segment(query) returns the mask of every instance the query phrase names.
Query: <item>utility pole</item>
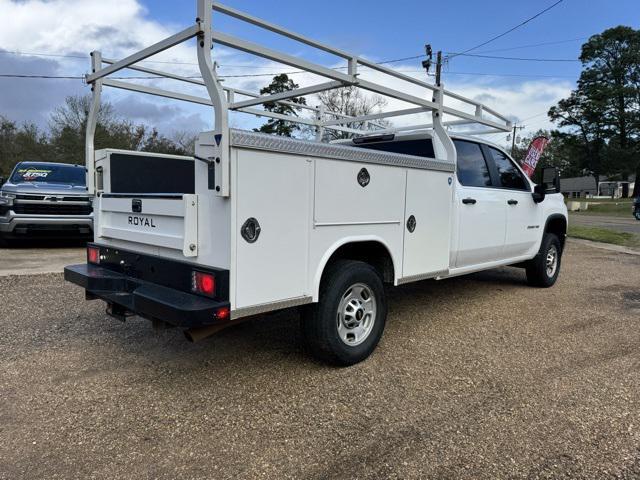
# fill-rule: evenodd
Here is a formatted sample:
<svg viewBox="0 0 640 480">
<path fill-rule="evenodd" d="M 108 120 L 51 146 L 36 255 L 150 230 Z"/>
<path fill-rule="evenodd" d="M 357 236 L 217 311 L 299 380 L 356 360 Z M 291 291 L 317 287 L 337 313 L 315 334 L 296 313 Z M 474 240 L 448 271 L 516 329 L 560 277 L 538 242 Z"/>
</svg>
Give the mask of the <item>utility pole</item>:
<svg viewBox="0 0 640 480">
<path fill-rule="evenodd" d="M 515 150 L 516 138 L 517 130 L 521 130 L 525 128 L 525 126 L 521 126 L 515 125 L 513 127 L 512 136 L 512 140 L 511 155 L 513 158 Z"/>
<path fill-rule="evenodd" d="M 425 50 L 427 59 L 422 62 L 422 65 L 426 70 L 428 76 L 433 62 L 433 53 L 432 46 L 429 44 L 425 45 Z M 441 86 L 442 58 L 442 51 L 438 51 L 436 61 L 436 75 L 435 73 L 436 81 L 436 86 Z"/>
</svg>

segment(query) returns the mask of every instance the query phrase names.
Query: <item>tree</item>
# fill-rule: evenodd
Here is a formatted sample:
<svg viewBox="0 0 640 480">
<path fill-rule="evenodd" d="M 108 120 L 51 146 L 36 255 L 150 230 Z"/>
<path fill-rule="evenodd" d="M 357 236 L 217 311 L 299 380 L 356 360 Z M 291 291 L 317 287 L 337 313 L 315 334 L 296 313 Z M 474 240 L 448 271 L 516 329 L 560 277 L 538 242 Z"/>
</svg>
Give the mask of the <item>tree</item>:
<svg viewBox="0 0 640 480">
<path fill-rule="evenodd" d="M 337 113 L 354 117 L 379 113 L 387 104 L 387 99 L 378 95 L 365 95 L 355 86 L 351 86 L 322 92 L 318 94 L 318 99 L 327 112 Z M 354 134 L 348 132 L 344 132 L 328 129 L 325 134 L 331 140 L 352 138 Z M 356 122 L 348 124 L 349 127 L 363 130 L 366 122 Z M 384 120 L 375 123 L 386 126 L 390 123 Z"/>
<path fill-rule="evenodd" d="M 586 94 L 578 89 L 567 98 L 560 101 L 557 106 L 552 107 L 549 112 L 550 118 L 558 123 L 559 127 L 569 127 L 569 133 L 564 136 L 557 136 L 557 138 L 564 140 L 572 139 L 574 144 L 577 138 L 579 146 L 575 153 L 579 153 L 574 159 L 573 166 L 595 177 L 597 184 L 600 176 L 607 172 L 604 167 L 603 162 L 605 142 L 605 126 L 601 117 L 597 113 L 601 107 Z"/>
<path fill-rule="evenodd" d="M 619 176 L 626 180 L 630 173 L 636 172 L 636 178 L 640 178 L 640 31 L 624 26 L 618 26 L 593 36 L 583 45 L 580 59 L 584 66 L 576 90 L 549 111 L 550 117 L 579 138 L 588 161 L 583 164 L 589 172 L 597 178 L 602 174 Z M 636 181 L 634 195 L 640 195 L 640 182 Z"/>
<path fill-rule="evenodd" d="M 585 175 L 585 170 L 583 166 L 586 160 L 579 137 L 575 135 L 556 130 L 552 131 L 539 129 L 537 132 L 523 138 L 519 145 L 516 145 L 513 158 L 521 163 L 526 156 L 529 146 L 535 137 L 544 136 L 550 139 L 550 141 L 539 160 L 537 170 L 544 166 L 555 166 L 563 177 L 572 177 Z"/>
<path fill-rule="evenodd" d="M 16 163 L 23 160 L 41 160 L 47 158 L 49 148 L 46 136 L 38 127 L 32 124 L 26 124 L 19 126 L 14 122 L 0 116 L 0 176 L 6 177 L 11 171 Z"/>
<path fill-rule="evenodd" d="M 31 124 L 18 125 L 0 115 L 0 176 L 5 176 L 9 174 L 17 162 L 27 160 L 60 162 L 81 164 L 85 163 L 85 135 L 90 103 L 90 96 L 67 97 L 63 105 L 55 109 L 51 116 L 48 133 Z M 185 132 L 177 133 L 174 141 L 163 135 L 154 128 L 150 129 L 144 125 L 137 125 L 119 118 L 110 104 L 104 102 L 99 109 L 95 140 L 95 149 L 110 148 L 187 155 L 194 153 L 196 135 Z"/>
<path fill-rule="evenodd" d="M 109 148 L 172 154 L 184 154 L 193 153 L 177 143 L 161 134 L 154 128 L 150 129 L 144 125 L 137 125 L 119 118 L 110 104 L 104 103 L 100 105 L 94 143 L 96 149 Z M 83 97 L 68 97 L 63 106 L 57 108 L 51 116 L 50 127 L 50 142 L 58 160 L 73 163 L 84 163 L 85 134 L 91 99 L 88 95 Z M 182 132 L 182 138 L 186 139 L 187 134 Z"/>
<path fill-rule="evenodd" d="M 284 136 L 291 137 L 294 132 L 301 128 L 296 124 L 285 120 L 270 118 L 267 122 L 259 128 L 253 130 L 259 132 Z M 281 74 L 274 77 L 271 83 L 260 90 L 260 95 L 269 95 L 286 92 L 297 89 L 300 86 L 294 82 L 285 74 Z M 264 109 L 271 112 L 283 115 L 290 115 L 297 116 L 300 109 L 288 104 L 271 102 L 264 103 Z M 290 102 L 302 105 L 306 105 L 306 100 L 301 97 L 295 97 L 287 100 Z"/>
</svg>

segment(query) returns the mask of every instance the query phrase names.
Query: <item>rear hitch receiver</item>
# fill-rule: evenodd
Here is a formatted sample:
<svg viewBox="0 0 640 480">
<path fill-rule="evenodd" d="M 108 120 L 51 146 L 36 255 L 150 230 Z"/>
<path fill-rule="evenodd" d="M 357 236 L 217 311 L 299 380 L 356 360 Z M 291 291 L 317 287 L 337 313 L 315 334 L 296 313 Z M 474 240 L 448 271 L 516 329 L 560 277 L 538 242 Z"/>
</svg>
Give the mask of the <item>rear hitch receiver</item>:
<svg viewBox="0 0 640 480">
<path fill-rule="evenodd" d="M 125 322 L 127 318 L 135 315 L 134 313 L 129 311 L 125 308 L 117 304 L 109 303 L 106 309 L 106 313 L 110 316 L 122 322 Z"/>
</svg>

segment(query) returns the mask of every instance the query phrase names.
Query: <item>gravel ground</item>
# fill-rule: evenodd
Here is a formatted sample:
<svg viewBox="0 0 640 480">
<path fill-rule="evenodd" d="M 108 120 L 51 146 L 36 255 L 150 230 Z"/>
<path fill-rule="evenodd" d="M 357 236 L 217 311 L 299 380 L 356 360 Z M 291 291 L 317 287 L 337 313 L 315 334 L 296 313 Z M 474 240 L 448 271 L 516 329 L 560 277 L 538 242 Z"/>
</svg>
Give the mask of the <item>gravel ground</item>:
<svg viewBox="0 0 640 480">
<path fill-rule="evenodd" d="M 328 368 L 311 360 L 300 348 L 295 312 L 283 312 L 241 324 L 197 345 L 188 344 L 176 330 L 154 333 L 147 321 L 135 319 L 123 324 L 106 317 L 101 302 L 85 302 L 81 289 L 64 283 L 60 274 L 0 278 L 2 334 L 0 338 L 0 479 L 65 478 L 153 478 L 272 479 L 389 478 L 479 479 L 514 478 L 640 478 L 640 257 L 570 244 L 559 283 L 550 291 L 526 287 L 522 270 L 501 269 L 442 282 L 421 282 L 391 291 L 389 323 L 381 344 L 369 361 L 347 369 Z"/>
<path fill-rule="evenodd" d="M 65 265 L 76 264 L 86 262 L 86 247 L 70 246 L 63 244 L 57 248 L 47 248 L 43 250 L 43 244 L 37 243 L 24 246 L 0 249 L 0 277 L 14 275 L 28 275 L 44 273 L 52 273 L 63 272 Z"/>
</svg>

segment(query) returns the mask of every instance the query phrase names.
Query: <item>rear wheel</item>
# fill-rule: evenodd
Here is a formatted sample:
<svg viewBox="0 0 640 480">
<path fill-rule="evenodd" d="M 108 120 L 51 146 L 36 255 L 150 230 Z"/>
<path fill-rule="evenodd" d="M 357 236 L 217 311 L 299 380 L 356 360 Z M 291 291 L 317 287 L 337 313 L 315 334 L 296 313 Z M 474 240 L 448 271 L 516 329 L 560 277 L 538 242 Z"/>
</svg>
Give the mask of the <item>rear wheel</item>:
<svg viewBox="0 0 640 480">
<path fill-rule="evenodd" d="M 561 263 L 562 247 L 558 238 L 555 234 L 546 233 L 543 238 L 539 253 L 536 257 L 528 262 L 526 269 L 527 280 L 529 285 L 546 288 L 554 285 L 559 275 Z"/>
<path fill-rule="evenodd" d="M 365 360 L 375 349 L 383 333 L 387 312 L 386 298 L 382 281 L 377 271 L 365 262 L 341 260 L 330 266 L 323 279 L 320 291 L 320 302 L 306 310 L 302 320 L 302 331 L 305 342 L 315 357 L 329 363 L 346 366 Z"/>
</svg>

